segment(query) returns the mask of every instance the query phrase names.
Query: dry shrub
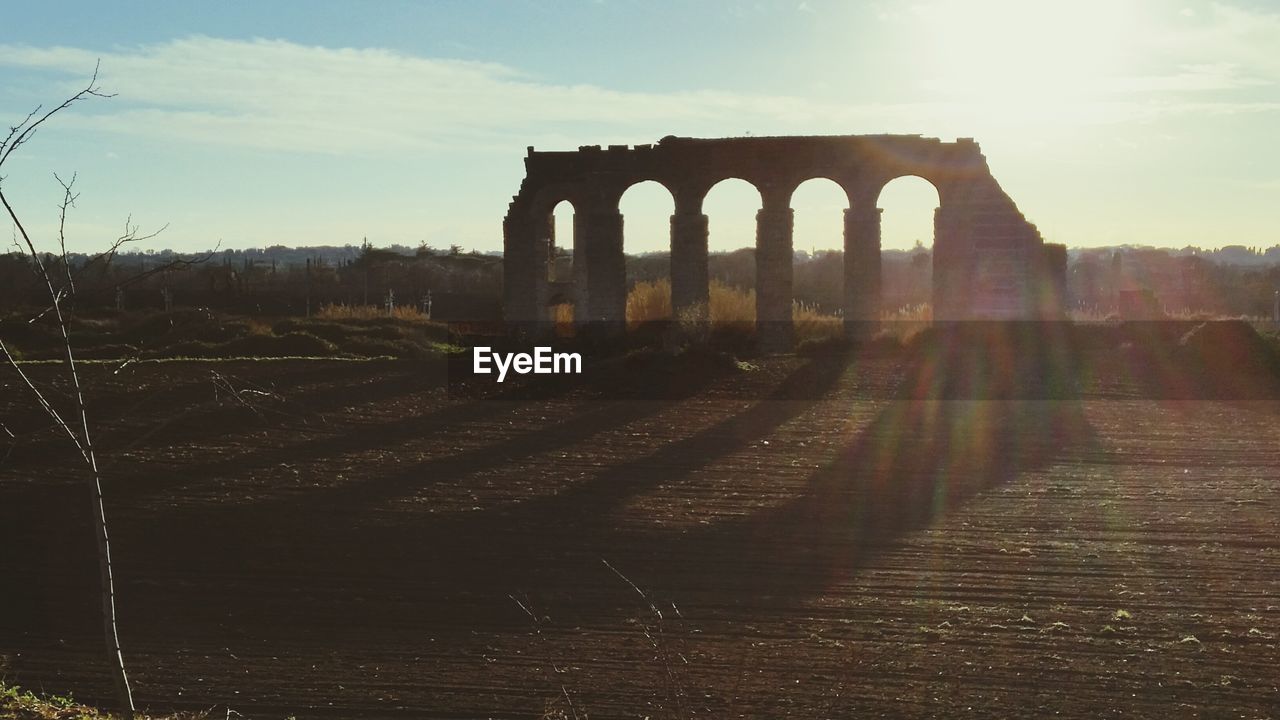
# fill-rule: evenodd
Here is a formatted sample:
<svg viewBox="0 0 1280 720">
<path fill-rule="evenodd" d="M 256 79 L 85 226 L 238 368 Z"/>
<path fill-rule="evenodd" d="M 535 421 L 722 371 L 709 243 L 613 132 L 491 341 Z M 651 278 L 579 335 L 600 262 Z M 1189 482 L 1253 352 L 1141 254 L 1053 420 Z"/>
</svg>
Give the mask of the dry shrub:
<svg viewBox="0 0 1280 720">
<path fill-rule="evenodd" d="M 671 285 L 669 280 L 661 279 L 656 281 L 636 283 L 628 294 L 626 302 L 626 317 L 628 330 L 634 330 L 642 324 L 655 321 L 670 320 L 673 316 L 671 298 Z"/>
<path fill-rule="evenodd" d="M 754 289 L 743 289 L 728 285 L 718 280 L 712 280 L 709 286 L 709 308 L 690 308 L 680 318 L 682 325 L 699 326 L 705 318 L 709 320 L 710 332 L 718 334 L 753 335 L 756 318 L 756 293 Z M 670 281 L 666 279 L 637 283 L 628 294 L 626 312 L 628 330 L 634 330 L 647 322 L 671 320 L 673 316 Z M 838 316 L 820 312 L 817 308 L 797 301 L 793 306 L 793 316 L 797 340 L 833 338 L 842 334 L 842 324 Z M 559 306 L 556 312 L 557 331 L 563 323 L 572 323 L 572 313 L 561 314 Z"/>
<path fill-rule="evenodd" d="M 754 289 L 743 289 L 728 285 L 718 280 L 712 280 L 709 287 L 709 314 L 712 325 L 735 325 L 745 323 L 755 324 L 756 319 L 756 293 Z"/>
<path fill-rule="evenodd" d="M 417 307 L 412 305 L 397 306 L 390 314 L 382 306 L 334 304 L 323 305 L 315 314 L 316 318 L 326 320 L 369 320 L 389 317 L 406 321 L 425 322 L 430 319 Z"/>
<path fill-rule="evenodd" d="M 895 337 L 902 342 L 906 342 L 931 326 L 932 322 L 932 309 L 930 303 L 922 303 L 914 305 L 906 306 L 894 311 L 882 311 L 881 316 L 881 333 L 887 336 Z"/>
<path fill-rule="evenodd" d="M 1067 311 L 1067 316 L 1070 321 L 1077 323 L 1097 323 L 1110 321 L 1114 315 L 1095 306 L 1087 308 L 1075 308 Z"/>
<path fill-rule="evenodd" d="M 817 308 L 797 301 L 793 305 L 793 311 L 794 335 L 797 342 L 835 339 L 843 336 L 843 323 L 840 317 L 833 315 L 821 313 Z"/>
<path fill-rule="evenodd" d="M 573 303 L 562 303 L 555 305 L 552 309 L 552 316 L 555 333 L 557 337 L 565 338 L 574 337 L 576 333 L 574 322 L 575 306 Z"/>
<path fill-rule="evenodd" d="M 273 329 L 270 323 L 254 318 L 247 318 L 245 322 L 248 335 L 269 335 L 273 334 Z"/>
</svg>

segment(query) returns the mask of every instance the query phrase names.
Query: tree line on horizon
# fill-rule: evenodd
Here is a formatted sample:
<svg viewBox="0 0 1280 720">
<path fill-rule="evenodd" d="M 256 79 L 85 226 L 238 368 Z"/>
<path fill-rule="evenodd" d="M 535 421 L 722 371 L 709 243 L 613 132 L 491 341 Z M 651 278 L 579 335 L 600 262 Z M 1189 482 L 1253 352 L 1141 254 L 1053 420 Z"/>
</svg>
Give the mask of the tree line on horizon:
<svg viewBox="0 0 1280 720">
<path fill-rule="evenodd" d="M 89 266 L 90 257 L 71 253 L 66 260 L 81 277 L 77 304 L 80 311 L 163 309 L 167 307 L 202 307 L 235 314 L 303 316 L 327 304 L 420 307 L 441 321 L 501 319 L 502 255 L 467 251 L 456 245 L 446 249 L 397 245 L 379 248 L 366 242 L 359 245 L 222 250 L 199 255 L 162 251 L 119 252 L 108 262 Z M 1069 308 L 1103 316 L 1117 312 L 1119 295 L 1127 290 L 1147 293 L 1169 312 L 1269 317 L 1280 285 L 1280 245 L 1266 250 L 1233 245 L 1213 251 L 1122 246 L 1070 250 L 1067 283 Z M 912 250 L 885 250 L 882 254 L 883 308 L 890 311 L 929 303 L 932 283 L 931 249 L 918 243 Z M 843 297 L 843 252 L 834 251 L 796 252 L 794 266 L 795 299 L 822 312 L 838 313 Z M 0 256 L 0 307 L 38 306 L 41 292 L 29 257 L 13 253 Z M 730 286 L 748 289 L 755 287 L 754 248 L 710 254 L 709 277 Z M 669 254 L 656 251 L 627 257 L 628 285 L 669 277 Z M 572 253 L 561 248 L 556 258 L 556 278 L 571 279 Z M 55 266 L 63 261 L 52 254 L 45 259 Z"/>
</svg>

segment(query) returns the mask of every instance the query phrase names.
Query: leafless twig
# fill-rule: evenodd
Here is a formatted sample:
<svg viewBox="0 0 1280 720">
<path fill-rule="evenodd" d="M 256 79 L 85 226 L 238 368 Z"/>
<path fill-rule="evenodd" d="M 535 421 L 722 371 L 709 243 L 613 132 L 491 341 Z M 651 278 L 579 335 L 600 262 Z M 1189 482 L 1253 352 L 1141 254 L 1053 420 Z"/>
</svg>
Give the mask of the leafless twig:
<svg viewBox="0 0 1280 720">
<path fill-rule="evenodd" d="M 509 598 L 524 612 L 530 617 L 533 623 L 535 634 L 544 645 L 550 643 L 542 632 L 543 620 L 533 611 L 531 602 L 525 594 L 523 601 L 511 594 L 507 594 Z M 548 680 L 558 686 L 564 698 L 573 720 L 580 720 L 572 698 L 565 685 L 552 675 L 548 675 Z M 564 672 L 548 653 L 547 661 L 554 673 L 559 674 Z"/>
<path fill-rule="evenodd" d="M 11 127 L 9 132 L 4 141 L 0 143 L 0 167 L 4 164 L 12 153 L 22 145 L 29 141 L 39 127 L 56 113 L 69 107 L 78 101 L 90 96 L 104 98 L 114 97 L 114 94 L 104 93 L 97 84 L 100 65 L 99 61 L 95 66 L 92 76 L 87 86 L 58 106 L 46 112 L 36 120 L 32 121 L 43 107 L 38 105 L 20 124 Z"/>
<path fill-rule="evenodd" d="M 0 178 L 0 200 L 20 238 L 39 278 L 46 290 L 61 333 L 67 372 L 72 384 L 78 421 L 74 425 L 62 416 L 25 372 L 1 340 L 0 350 L 47 415 L 64 431 L 86 464 L 91 480 L 95 536 L 97 540 L 100 582 L 101 617 L 118 703 L 124 717 L 131 720 L 136 712 L 120 646 L 115 607 L 114 583 L 102 482 L 92 441 L 86 405 L 68 329 L 67 319 L 62 310 L 63 289 L 57 287 L 30 234 L 4 192 Z M 98 64 L 86 87 L 62 103 L 37 118 L 40 108 L 33 111 L 19 124 L 12 127 L 0 146 L 0 169 L 17 149 L 30 140 L 40 126 L 54 115 L 86 97 L 110 97 L 97 86 Z M 68 287 L 73 287 L 65 247 L 64 229 L 67 208 L 75 204 L 72 183 L 63 183 L 64 197 L 60 215 L 59 238 L 63 264 L 68 266 Z"/>
<path fill-rule="evenodd" d="M 67 261 L 67 255 L 65 239 L 65 225 L 68 208 L 73 206 L 79 195 L 73 192 L 73 187 L 76 180 L 77 174 L 73 174 L 69 182 L 65 182 L 54 172 L 54 177 L 64 190 L 64 197 L 59 207 L 59 219 L 58 238 L 60 250 L 67 281 L 67 290 L 71 295 L 75 295 L 75 284 L 70 265 Z"/>
<path fill-rule="evenodd" d="M 685 717 L 685 699 L 686 691 L 675 671 L 675 667 L 666 634 L 664 615 L 648 594 L 605 559 L 601 558 L 602 563 L 641 597 L 656 619 L 654 629 L 642 620 L 639 621 L 645 636 L 650 642 L 658 656 L 664 671 L 668 694 L 675 702 L 678 717 Z M 675 652 L 683 663 L 689 663 L 683 654 Z M 671 606 L 676 616 L 681 616 L 678 609 L 673 602 Z"/>
</svg>

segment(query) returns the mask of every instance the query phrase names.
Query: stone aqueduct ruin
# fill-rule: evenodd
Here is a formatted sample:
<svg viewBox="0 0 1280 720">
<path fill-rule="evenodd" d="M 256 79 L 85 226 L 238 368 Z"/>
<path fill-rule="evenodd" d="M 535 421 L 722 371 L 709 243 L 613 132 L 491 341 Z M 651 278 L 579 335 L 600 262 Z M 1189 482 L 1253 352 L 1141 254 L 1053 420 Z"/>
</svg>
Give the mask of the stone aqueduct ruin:
<svg viewBox="0 0 1280 720">
<path fill-rule="evenodd" d="M 935 187 L 940 201 L 934 219 L 932 303 L 935 321 L 1056 318 L 1062 315 L 1066 260 L 1065 246 L 1046 243 L 995 180 L 979 147 L 971 138 L 949 142 L 912 135 L 862 135 L 704 139 L 668 137 L 654 145 L 582 147 L 575 152 L 537 152 L 530 146 L 525 162 L 527 173 L 504 221 L 505 318 L 517 326 L 547 322 L 552 302 L 575 302 L 575 321 L 619 331 L 624 327 L 627 289 L 620 199 L 629 186 L 653 180 L 670 190 L 676 207 L 670 221 L 672 304 L 678 313 L 708 301 L 708 217 L 702 213 L 703 198 L 716 183 L 729 178 L 743 179 L 758 189 L 762 201 L 756 228 L 757 322 L 760 342 L 777 347 L 791 343 L 793 228 L 792 194 L 803 181 L 827 177 L 843 188 L 849 202 L 844 214 L 844 272 L 843 313 L 847 333 L 861 336 L 875 328 L 880 312 L 880 211 L 876 204 L 882 188 L 893 179 L 907 175 L 923 177 Z M 557 252 L 553 208 L 566 199 L 574 206 L 572 282 L 556 282 L 553 257 Z"/>
</svg>

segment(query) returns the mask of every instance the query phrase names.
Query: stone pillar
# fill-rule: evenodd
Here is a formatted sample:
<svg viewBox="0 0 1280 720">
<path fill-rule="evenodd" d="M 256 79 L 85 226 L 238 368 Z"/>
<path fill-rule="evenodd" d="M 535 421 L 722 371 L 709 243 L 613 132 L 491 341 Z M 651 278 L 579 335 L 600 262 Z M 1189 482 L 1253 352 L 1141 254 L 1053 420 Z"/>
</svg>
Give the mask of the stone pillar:
<svg viewBox="0 0 1280 720">
<path fill-rule="evenodd" d="M 581 326 L 589 320 L 589 297 L 588 266 L 586 258 L 586 247 L 585 222 L 576 211 L 573 217 L 572 272 L 572 280 L 574 288 L 574 324 Z"/>
<path fill-rule="evenodd" d="M 882 210 L 871 204 L 844 210 L 844 325 L 846 337 L 853 340 L 866 340 L 878 331 L 881 308 L 881 222 Z"/>
<path fill-rule="evenodd" d="M 793 347 L 792 307 L 793 295 L 793 252 L 792 248 L 794 212 L 784 204 L 772 205 L 767 203 L 757 214 L 756 263 L 757 273 L 756 288 L 757 342 L 761 350 L 767 352 L 785 352 Z"/>
<path fill-rule="evenodd" d="M 504 319 L 515 331 L 528 331 L 530 326 L 539 319 L 538 291 L 538 268 L 534 225 L 522 210 L 513 209 L 504 220 L 503 226 L 504 242 Z"/>
<path fill-rule="evenodd" d="M 617 209 L 583 213 L 580 221 L 575 214 L 575 228 L 583 241 L 586 270 L 587 300 L 587 319 L 593 330 L 611 334 L 621 333 L 625 328 L 626 281 L 623 245 L 623 217 Z"/>
<path fill-rule="evenodd" d="M 960 320 L 967 317 L 971 306 L 971 294 L 968 287 L 972 280 L 972 243 L 968 235 L 964 209 L 944 204 L 935 211 L 935 237 L 932 255 L 932 316 L 935 323 Z"/>
<path fill-rule="evenodd" d="M 672 295 L 672 305 L 676 320 L 680 318 L 681 312 L 691 308 L 701 307 L 700 315 L 705 316 L 709 295 L 708 264 L 708 216 L 700 213 L 678 213 L 671 216 L 670 222 L 671 242 L 671 253 L 670 268 Z"/>
<path fill-rule="evenodd" d="M 1041 254 L 1043 258 L 1043 267 L 1036 269 L 1041 271 L 1036 278 L 1038 284 L 1040 304 L 1037 310 L 1037 319 L 1061 319 L 1065 317 L 1068 304 L 1067 281 L 1068 258 L 1066 245 L 1045 242 L 1041 247 Z"/>
<path fill-rule="evenodd" d="M 537 321 L 544 322 L 552 320 L 550 304 L 550 283 L 555 279 L 554 254 L 554 217 L 549 213 L 542 217 L 537 217 L 533 219 L 534 247 L 535 297 L 538 308 Z"/>
</svg>

